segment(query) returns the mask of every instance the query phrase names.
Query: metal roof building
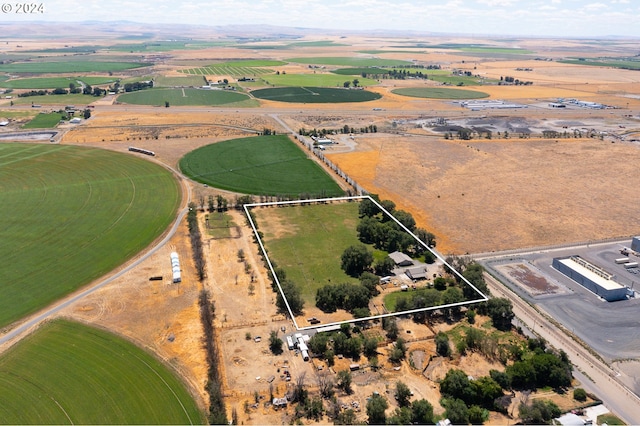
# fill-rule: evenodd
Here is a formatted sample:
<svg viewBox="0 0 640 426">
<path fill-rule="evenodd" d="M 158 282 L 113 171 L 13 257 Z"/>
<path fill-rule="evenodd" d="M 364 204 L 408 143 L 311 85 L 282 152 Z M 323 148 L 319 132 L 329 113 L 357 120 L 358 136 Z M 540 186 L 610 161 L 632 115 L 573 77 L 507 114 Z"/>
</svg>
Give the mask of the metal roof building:
<svg viewBox="0 0 640 426">
<path fill-rule="evenodd" d="M 571 256 L 563 258 L 554 258 L 552 264 L 553 267 L 592 292 L 610 302 L 618 300 L 622 300 L 626 299 L 627 291 L 626 287 L 613 280 L 613 276 L 600 268 L 577 256 Z"/>
<path fill-rule="evenodd" d="M 389 254 L 389 257 L 394 261 L 396 265 L 401 266 L 409 266 L 414 264 L 413 260 L 409 256 L 404 253 L 397 251 L 396 251 Z"/>
</svg>

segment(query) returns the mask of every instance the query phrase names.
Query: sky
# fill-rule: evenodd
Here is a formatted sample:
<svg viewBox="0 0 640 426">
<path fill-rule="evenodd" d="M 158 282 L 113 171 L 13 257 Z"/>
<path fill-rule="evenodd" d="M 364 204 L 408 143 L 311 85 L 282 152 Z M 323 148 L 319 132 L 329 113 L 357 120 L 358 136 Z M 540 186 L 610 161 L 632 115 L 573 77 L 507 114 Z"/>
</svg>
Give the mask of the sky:
<svg viewBox="0 0 640 426">
<path fill-rule="evenodd" d="M 151 1 L 119 0 L 84 0 L 79 2 L 64 0 L 44 0 L 35 4 L 42 4 L 44 12 L 31 14 L 19 13 L 17 3 L 4 3 L 0 0 L 0 22 L 38 20 L 46 21 L 121 20 L 149 23 L 178 23 L 203 25 L 266 24 L 279 26 L 352 30 L 403 30 L 453 33 L 457 34 L 578 37 L 627 36 L 640 37 L 640 0 L 395 0 L 219 0 L 211 1 L 155 0 Z"/>
</svg>

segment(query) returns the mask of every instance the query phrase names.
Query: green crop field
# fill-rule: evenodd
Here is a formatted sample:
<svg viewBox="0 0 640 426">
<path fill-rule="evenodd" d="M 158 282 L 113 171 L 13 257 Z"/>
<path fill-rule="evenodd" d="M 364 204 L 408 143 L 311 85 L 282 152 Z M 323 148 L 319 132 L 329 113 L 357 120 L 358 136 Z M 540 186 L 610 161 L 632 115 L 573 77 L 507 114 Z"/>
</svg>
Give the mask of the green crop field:
<svg viewBox="0 0 640 426">
<path fill-rule="evenodd" d="M 451 88 L 435 87 L 423 87 L 419 88 L 401 88 L 392 90 L 392 93 L 405 96 L 413 97 L 437 99 L 474 99 L 485 98 L 489 96 L 487 93 L 477 91 Z"/>
<path fill-rule="evenodd" d="M 374 100 L 381 98 L 380 94 L 375 93 L 364 90 L 353 90 L 340 88 L 302 87 L 283 87 L 279 88 L 258 89 L 251 92 L 254 97 L 261 99 L 284 102 L 299 103 L 335 103 L 358 102 L 364 102 Z"/>
<path fill-rule="evenodd" d="M 188 86 L 192 86 L 197 87 L 202 86 L 207 84 L 206 79 L 202 76 L 189 76 L 179 77 L 157 76 L 154 81 L 154 87 L 165 87 Z"/>
<path fill-rule="evenodd" d="M 250 99 L 248 95 L 232 91 L 222 90 L 196 89 L 189 88 L 181 89 L 178 88 L 174 89 L 151 89 L 123 94 L 118 97 L 118 102 L 141 105 L 159 105 L 164 106 L 165 102 L 169 102 L 170 106 L 205 105 L 231 105 L 241 107 L 251 107 L 259 105 L 257 101 Z"/>
<path fill-rule="evenodd" d="M 350 46 L 347 44 L 341 43 L 337 43 L 333 41 L 329 40 L 325 40 L 323 41 L 308 41 L 294 42 L 287 45 L 287 47 L 292 48 L 296 48 L 300 47 L 304 48 L 309 47 L 323 47 Z"/>
<path fill-rule="evenodd" d="M 30 73 L 34 74 L 51 73 L 65 73 L 88 72 L 114 72 L 143 67 L 151 66 L 153 64 L 147 63 L 125 62 L 113 62 L 93 61 L 88 60 L 84 61 L 54 62 L 28 62 L 18 63 L 0 64 L 0 72 L 17 73 Z"/>
<path fill-rule="evenodd" d="M 191 75 L 215 75 L 237 77 L 254 77 L 266 74 L 269 74 L 275 72 L 271 69 L 254 66 L 231 65 L 219 64 L 204 67 L 193 68 L 184 70 L 179 70 L 180 72 Z"/>
<path fill-rule="evenodd" d="M 124 339 L 107 332 L 70 321 L 57 320 L 46 324 L 11 348 L 0 357 L 0 423 L 8 424 L 204 424 L 204 418 L 194 399 L 174 372 L 151 355 Z"/>
<path fill-rule="evenodd" d="M 610 59 L 594 60 L 570 59 L 568 60 L 560 60 L 557 62 L 568 64 L 590 66 L 594 66 L 616 68 L 634 70 L 640 70 L 640 63 L 637 59 L 631 60 L 622 60 Z"/>
<path fill-rule="evenodd" d="M 286 226 L 292 232 L 282 232 L 276 237 L 261 217 L 259 208 L 254 210 L 259 229 L 264 232 L 263 241 L 269 252 L 269 258 L 286 271 L 287 278 L 297 284 L 307 305 L 315 306 L 315 298 L 318 288 L 330 283 L 358 282 L 358 280 L 345 274 L 341 267 L 341 255 L 347 247 L 359 243 L 356 230 L 359 220 L 358 214 L 359 202 L 346 203 L 290 206 L 275 210 L 269 210 L 270 219 Z"/>
<path fill-rule="evenodd" d="M 154 163 L 129 155 L 91 148 L 43 144 L 0 144 L 0 203 L 6 207 L 3 213 L 3 225 L 0 229 L 0 257 L 5 264 L 0 270 L 0 328 L 42 308 L 107 273 L 146 247 L 166 229 L 174 218 L 180 199 L 178 184 L 170 172 Z"/>
<path fill-rule="evenodd" d="M 228 42 L 224 42 L 186 41 L 150 41 L 141 43 L 129 44 L 122 44 L 106 47 L 104 49 L 113 51 L 128 52 L 163 52 L 175 50 L 187 50 L 202 49 L 219 46 L 225 46 L 229 44 Z"/>
<path fill-rule="evenodd" d="M 358 68 L 342 68 L 331 71 L 333 73 L 341 75 L 348 75 L 359 76 L 363 74 L 363 73 L 373 75 L 380 75 L 385 74 L 389 72 L 389 70 L 375 67 L 360 67 Z"/>
<path fill-rule="evenodd" d="M 239 61 L 231 61 L 215 64 L 215 66 L 241 67 L 267 67 L 287 65 L 287 62 L 275 60 L 241 60 Z"/>
<path fill-rule="evenodd" d="M 387 59 L 371 58 L 345 57 L 304 57 L 302 58 L 293 58 L 285 59 L 289 62 L 308 64 L 340 66 L 363 67 L 378 67 L 404 65 L 411 65 L 412 63 L 408 61 Z"/>
<path fill-rule="evenodd" d="M 32 117 L 36 115 L 36 111 L 30 111 L 10 110 L 0 110 L 0 117 L 10 119 L 29 117 Z"/>
<path fill-rule="evenodd" d="M 112 77 L 53 77 L 51 78 L 28 78 L 8 80 L 0 83 L 0 87 L 18 89 L 45 89 L 68 88 L 70 83 L 75 84 L 78 88 L 80 86 L 79 80 L 89 85 L 94 85 L 107 84 L 115 81 L 116 79 Z"/>
<path fill-rule="evenodd" d="M 278 86 L 320 87 L 343 87 L 345 82 L 352 82 L 353 78 L 349 76 L 325 73 L 318 73 L 316 74 L 283 74 L 277 75 L 275 74 L 263 77 L 261 78 L 268 84 Z M 375 80 L 367 78 L 362 78 L 358 76 L 359 86 L 369 86 L 378 84 L 379 83 Z"/>
<path fill-rule="evenodd" d="M 22 128 L 27 129 L 53 128 L 58 124 L 64 115 L 58 112 L 51 112 L 49 113 L 41 113 L 37 115 L 29 122 L 22 126 Z"/>
<path fill-rule="evenodd" d="M 27 105 L 31 104 L 52 105 L 86 105 L 100 99 L 90 95 L 76 94 L 67 94 L 65 95 L 47 95 L 23 97 L 15 97 L 13 101 L 15 105 Z"/>
<path fill-rule="evenodd" d="M 341 196 L 343 192 L 334 180 L 316 163 L 307 157 L 305 153 L 285 135 L 252 137 L 229 140 L 201 147 L 185 155 L 180 161 L 180 169 L 187 176 L 199 182 L 223 189 L 247 194 L 296 196 L 307 194 L 327 196 Z"/>
</svg>

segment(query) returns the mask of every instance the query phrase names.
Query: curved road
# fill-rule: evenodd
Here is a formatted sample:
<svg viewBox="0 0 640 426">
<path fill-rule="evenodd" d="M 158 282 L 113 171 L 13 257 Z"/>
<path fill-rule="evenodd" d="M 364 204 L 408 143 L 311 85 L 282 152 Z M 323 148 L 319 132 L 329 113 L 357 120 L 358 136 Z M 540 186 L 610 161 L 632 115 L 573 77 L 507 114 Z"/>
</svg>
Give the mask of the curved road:
<svg viewBox="0 0 640 426">
<path fill-rule="evenodd" d="M 188 211 L 188 207 L 183 207 L 179 212 L 170 230 L 165 234 L 163 238 L 141 255 L 117 272 L 104 278 L 95 284 L 76 293 L 48 307 L 36 314 L 31 316 L 19 325 L 0 337 L 0 352 L 5 349 L 3 345 L 20 338 L 34 327 L 55 315 L 64 309 L 107 285 L 127 272 L 133 269 L 143 262 L 165 245 L 172 238 Z M 173 168 L 163 164 L 163 166 L 172 171 L 179 180 L 183 188 L 183 194 L 186 194 L 186 205 L 188 205 L 191 199 L 191 190 L 183 176 Z"/>
<path fill-rule="evenodd" d="M 551 345 L 566 352 L 574 367 L 574 376 L 579 379 L 585 389 L 601 398 L 605 406 L 628 424 L 640 424 L 640 398 L 617 379 L 617 373 L 601 360 L 595 356 L 579 343 L 573 340 L 568 333 L 559 328 L 557 324 L 550 321 L 549 317 L 524 301 L 517 295 L 486 272 L 485 279 L 492 294 L 497 297 L 505 297 L 513 303 L 513 311 L 517 318 L 536 334 L 543 338 Z"/>
</svg>

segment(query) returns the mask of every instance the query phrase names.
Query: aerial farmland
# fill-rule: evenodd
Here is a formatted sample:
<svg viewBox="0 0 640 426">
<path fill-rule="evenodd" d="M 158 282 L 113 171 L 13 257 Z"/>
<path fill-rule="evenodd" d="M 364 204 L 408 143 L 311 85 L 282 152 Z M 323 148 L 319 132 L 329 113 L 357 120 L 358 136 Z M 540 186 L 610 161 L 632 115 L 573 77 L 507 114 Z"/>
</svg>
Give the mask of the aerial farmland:
<svg viewBox="0 0 640 426">
<path fill-rule="evenodd" d="M 523 263 L 534 252 L 629 239 L 640 233 L 640 204 L 633 181 L 640 159 L 640 78 L 632 39 L 593 40 L 448 36 L 410 37 L 309 32 L 233 37 L 213 28 L 192 27 L 178 38 L 171 28 L 143 37 L 144 23 L 112 32 L 76 23 L 77 36 L 60 36 L 55 24 L 37 24 L 37 31 L 53 35 L 47 40 L 14 35 L 0 48 L 0 200 L 6 207 L 0 241 L 0 279 L 0 415 L 10 423 L 328 424 L 453 422 L 495 424 L 549 421 L 538 417 L 542 404 L 556 417 L 605 403 L 600 422 L 640 422 L 634 402 L 621 409 L 609 401 L 618 392 L 635 402 L 638 360 L 617 359 L 560 314 L 552 327 L 596 361 L 601 374 L 615 362 L 607 387 L 574 357 L 573 346 L 555 346 L 538 319 L 522 315 L 498 274 L 485 275 L 483 265 Z M 459 378 L 476 394 L 459 393 L 449 385 Z M 581 288 L 559 283 L 576 305 Z M 562 303 L 528 297 L 531 306 L 558 306 Z M 524 377 L 527 368 L 554 372 Z M 58 372 L 40 368 L 49 362 L 61 365 Z M 633 348 L 640 340 L 632 335 L 624 348 Z M 544 269 L 548 282 L 563 279 Z M 72 373 L 87 379 L 65 384 Z M 623 282 L 633 290 L 633 276 Z M 6 28 L 17 35 L 19 24 Z"/>
</svg>

